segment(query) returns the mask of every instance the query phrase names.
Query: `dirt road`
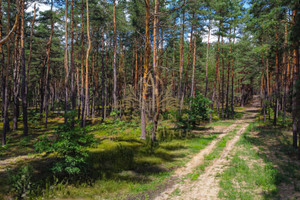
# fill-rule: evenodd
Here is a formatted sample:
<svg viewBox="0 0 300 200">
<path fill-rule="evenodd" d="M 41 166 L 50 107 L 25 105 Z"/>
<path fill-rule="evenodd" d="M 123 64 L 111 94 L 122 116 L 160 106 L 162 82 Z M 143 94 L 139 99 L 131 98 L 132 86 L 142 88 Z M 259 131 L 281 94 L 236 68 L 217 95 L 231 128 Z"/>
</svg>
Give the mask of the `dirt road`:
<svg viewBox="0 0 300 200">
<path fill-rule="evenodd" d="M 245 131 L 249 124 L 249 123 L 253 121 L 259 109 L 255 107 L 246 108 L 246 112 L 242 119 L 238 120 L 233 124 L 224 130 L 222 132 L 219 136 L 204 149 L 196 155 L 182 168 L 176 170 L 173 178 L 177 180 L 175 184 L 168 188 L 156 197 L 155 200 L 176 199 L 181 199 L 186 200 L 190 199 L 213 200 L 218 199 L 219 185 L 219 181 L 217 175 L 221 173 L 226 167 L 229 164 L 230 160 L 228 159 L 229 153 L 233 151 L 235 145 L 244 131 Z M 218 158 L 216 158 L 207 166 L 202 174 L 195 180 L 191 180 L 185 176 L 193 172 L 198 169 L 196 168 L 204 162 L 205 156 L 212 152 L 216 147 L 217 142 L 221 140 L 226 135 L 230 134 L 234 129 L 236 133 L 227 143 L 225 147 Z"/>
</svg>

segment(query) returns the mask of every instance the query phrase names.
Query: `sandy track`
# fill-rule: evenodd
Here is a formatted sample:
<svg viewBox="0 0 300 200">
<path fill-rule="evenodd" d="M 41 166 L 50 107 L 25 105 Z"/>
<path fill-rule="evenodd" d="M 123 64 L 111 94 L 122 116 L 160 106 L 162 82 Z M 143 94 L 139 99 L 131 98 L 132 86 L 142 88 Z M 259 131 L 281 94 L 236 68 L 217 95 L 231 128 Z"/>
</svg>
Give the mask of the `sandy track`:
<svg viewBox="0 0 300 200">
<path fill-rule="evenodd" d="M 186 164 L 186 166 L 175 171 L 175 174 L 173 178 L 177 178 L 177 182 L 155 198 L 155 200 L 174 199 L 182 199 L 186 200 L 189 199 L 214 200 L 218 199 L 219 185 L 219 180 L 215 177 L 221 173 L 229 163 L 228 155 L 233 149 L 236 143 L 239 139 L 241 135 L 246 129 L 250 123 L 256 115 L 256 113 L 251 111 L 256 111 L 256 108 L 248 108 L 246 113 L 243 118 L 227 128 L 213 141 L 204 149 L 191 159 L 191 161 Z M 199 176 L 197 180 L 193 181 L 186 179 L 184 182 L 180 181 L 186 175 L 193 172 L 193 170 L 204 162 L 204 156 L 212 152 L 215 147 L 217 142 L 231 131 L 236 128 L 239 123 L 240 127 L 237 132 L 235 136 L 229 141 L 228 141 L 219 158 L 213 160 L 212 164 L 205 169 L 204 173 Z"/>
</svg>

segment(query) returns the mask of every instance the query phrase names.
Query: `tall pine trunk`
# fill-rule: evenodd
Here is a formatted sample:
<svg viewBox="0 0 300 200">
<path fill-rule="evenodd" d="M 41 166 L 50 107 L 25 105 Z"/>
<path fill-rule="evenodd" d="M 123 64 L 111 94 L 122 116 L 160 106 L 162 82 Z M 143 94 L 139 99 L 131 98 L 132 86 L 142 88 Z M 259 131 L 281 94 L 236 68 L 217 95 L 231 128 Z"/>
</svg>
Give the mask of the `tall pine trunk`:
<svg viewBox="0 0 300 200">
<path fill-rule="evenodd" d="M 88 76 L 89 74 L 89 52 L 91 48 L 91 41 L 89 29 L 89 7 L 88 0 L 86 0 L 86 10 L 87 28 L 87 33 L 88 47 L 86 52 L 85 69 L 85 105 L 84 114 L 83 125 L 85 128 L 86 124 L 86 120 L 88 116 L 89 102 L 89 84 L 88 86 L 89 80 Z"/>
<path fill-rule="evenodd" d="M 30 38 L 29 50 L 28 63 L 26 75 L 26 80 L 24 85 L 25 87 L 24 95 L 24 99 L 27 101 L 28 88 L 29 80 L 29 75 L 31 64 L 32 47 L 33 35 L 34 26 L 36 15 L 36 4 L 34 4 L 34 12 L 32 21 L 31 25 Z M 27 116 L 25 120 L 23 116 L 23 134 L 26 135 L 28 134 L 28 127 L 27 120 Z M 24 111 L 25 109 L 23 109 L 23 114 L 24 116 L 27 115 L 27 109 L 28 103 L 29 102 L 25 102 L 26 104 L 26 112 L 24 115 Z"/>
<path fill-rule="evenodd" d="M 145 140 L 146 138 L 146 112 L 145 114 L 147 95 L 148 74 L 150 63 L 150 18 L 150 0 L 145 0 L 146 6 L 146 13 L 145 32 L 146 39 L 145 42 L 145 50 L 144 69 L 143 79 L 142 88 L 142 94 L 141 113 L 141 139 Z"/>
<path fill-rule="evenodd" d="M 75 71 L 74 54 L 74 10 L 74 0 L 71 0 L 71 35 L 71 67 L 70 71 L 71 75 L 71 97 L 72 111 L 75 111 L 76 107 L 76 100 L 75 75 Z M 74 120 L 72 120 L 72 122 L 71 126 L 74 126 Z M 74 117 L 72 113 L 72 119 L 74 119 L 75 115 Z"/>
<path fill-rule="evenodd" d="M 211 27 L 210 29 L 210 25 L 209 23 L 208 32 L 207 46 L 206 49 L 206 69 L 205 74 L 206 72 L 205 81 L 205 97 L 207 97 L 208 87 L 208 71 L 209 55 L 209 47 L 210 33 Z"/>
<path fill-rule="evenodd" d="M 65 72 L 64 77 L 65 97 L 65 114 L 64 118 L 66 124 L 68 119 L 67 120 L 68 103 L 68 53 L 67 55 L 68 49 L 67 51 L 68 45 L 68 0 L 66 0 L 65 5 L 65 39 L 64 56 L 64 68 Z"/>
<path fill-rule="evenodd" d="M 159 79 L 158 62 L 158 45 L 159 47 L 158 41 L 159 27 L 158 29 L 159 21 L 158 15 L 159 9 L 159 0 L 155 0 L 154 19 L 153 38 L 153 60 L 154 86 L 153 90 L 154 96 L 152 100 L 153 102 L 153 124 L 152 137 L 152 141 L 155 141 L 156 139 L 156 134 L 158 122 L 159 115 L 160 109 L 159 89 Z M 155 101 L 156 103 L 156 110 L 155 107 Z"/>
<path fill-rule="evenodd" d="M 194 92 L 195 88 L 194 90 L 195 86 L 195 73 L 196 57 L 196 48 L 197 50 L 196 42 L 197 38 L 195 33 L 194 42 L 194 53 L 193 58 L 192 73 L 192 77 L 191 90 L 190 97 L 194 97 L 194 93 L 195 91 Z"/>
<path fill-rule="evenodd" d="M 102 42 L 101 59 L 101 67 L 102 71 L 101 78 L 101 104 L 102 112 L 101 110 L 102 118 L 102 123 L 105 120 L 106 116 L 106 107 L 105 103 L 106 89 L 106 68 L 104 62 L 105 43 L 104 33 L 105 33 L 103 28 L 102 38 Z"/>
<path fill-rule="evenodd" d="M 50 92 L 48 91 L 50 90 L 49 85 L 49 80 L 50 64 L 50 60 L 51 46 L 53 34 L 54 25 L 53 22 L 53 12 L 52 14 L 53 8 L 53 0 L 51 2 L 51 14 L 50 19 L 51 27 L 49 40 L 47 44 L 48 48 L 47 49 L 47 62 L 46 64 L 47 66 L 45 78 L 44 98 L 45 116 L 45 123 L 44 127 L 47 128 L 48 112 L 49 108 L 48 103 L 48 97 Z"/>
<path fill-rule="evenodd" d="M 212 98 L 211 109 L 212 110 L 214 109 L 214 105 L 216 97 L 216 91 L 218 79 L 219 63 L 219 54 L 220 48 L 219 43 L 220 39 L 220 35 L 218 35 L 217 49 L 216 56 L 216 63 L 215 72 L 214 85 L 212 94 Z M 212 122 L 212 113 L 210 113 L 210 122 Z"/>
<path fill-rule="evenodd" d="M 183 10 L 182 25 L 182 31 L 180 47 L 180 63 L 179 76 L 179 80 L 178 95 L 178 99 L 180 103 L 181 101 L 183 90 L 182 86 L 183 70 L 184 54 L 184 40 L 185 26 L 185 22 L 184 24 L 185 18 L 185 10 Z M 180 111 L 181 109 L 181 102 L 180 104 Z"/>
<path fill-rule="evenodd" d="M 299 78 L 299 71 L 300 73 L 299 66 L 299 47 L 297 41 L 293 41 L 292 48 L 293 46 L 293 73 L 294 71 L 293 80 L 293 90 L 292 105 L 292 109 L 293 127 L 292 125 L 293 133 L 293 147 L 296 148 L 297 148 L 297 137 L 299 129 L 298 124 L 299 126 L 299 119 L 300 111 L 298 101 L 299 103 L 300 97 L 300 91 L 298 86 L 296 89 L 296 85 Z M 298 10 L 296 9 L 294 10 L 293 11 L 293 18 L 292 20 L 293 26 L 296 26 L 296 19 L 298 12 Z M 300 154 L 300 149 L 299 151 Z M 300 144 L 299 147 L 300 148 Z"/>
<path fill-rule="evenodd" d="M 192 22 L 190 35 L 189 48 L 188 52 L 187 63 L 185 77 L 185 84 L 184 91 L 183 93 L 187 92 L 189 88 L 189 68 L 191 57 L 192 52 L 193 36 L 193 31 L 194 27 Z M 193 20 L 195 16 L 195 13 L 193 13 Z"/>
<path fill-rule="evenodd" d="M 113 17 L 114 35 L 114 40 L 113 57 L 113 108 L 116 109 L 117 109 L 117 41 L 116 24 L 116 4 L 115 0 L 113 0 Z"/>
<path fill-rule="evenodd" d="M 234 30 L 234 37 L 233 41 L 232 54 L 233 55 L 232 58 L 231 76 L 231 113 L 233 117 L 234 114 L 234 80 L 235 76 L 234 65 L 235 61 L 234 52 L 235 48 L 234 50 L 235 40 L 235 27 Z"/>
<path fill-rule="evenodd" d="M 14 60 L 15 60 L 14 64 L 13 75 L 13 130 L 17 130 L 18 128 L 19 107 L 19 93 L 20 73 L 20 57 L 21 52 L 20 34 L 20 26 L 18 26 L 16 30 L 15 40 Z M 10 60 L 9 56 L 10 54 L 9 53 L 7 54 L 8 58 L 7 60 Z M 20 5 L 22 8 L 22 0 L 20 2 L 21 5 Z M 21 19 L 22 17 L 22 10 L 21 12 Z M 8 29 L 9 31 L 9 26 Z"/>
<path fill-rule="evenodd" d="M 25 51 L 24 40 L 25 36 L 24 32 L 25 10 L 25 0 L 22 0 L 22 5 L 21 24 L 21 59 L 22 77 L 22 87 L 21 91 L 22 101 L 23 119 L 23 135 L 26 136 L 28 135 L 28 131 L 27 116 L 27 103 L 26 84 L 26 74 L 25 55 Z"/>
<path fill-rule="evenodd" d="M 84 4 L 83 0 L 81 2 L 81 96 L 81 110 L 79 106 L 78 112 L 78 116 L 81 116 L 81 127 L 85 126 L 84 125 L 84 112 L 85 108 L 84 91 L 84 20 L 83 22 L 84 16 Z M 80 110 L 81 112 L 80 114 Z"/>
</svg>

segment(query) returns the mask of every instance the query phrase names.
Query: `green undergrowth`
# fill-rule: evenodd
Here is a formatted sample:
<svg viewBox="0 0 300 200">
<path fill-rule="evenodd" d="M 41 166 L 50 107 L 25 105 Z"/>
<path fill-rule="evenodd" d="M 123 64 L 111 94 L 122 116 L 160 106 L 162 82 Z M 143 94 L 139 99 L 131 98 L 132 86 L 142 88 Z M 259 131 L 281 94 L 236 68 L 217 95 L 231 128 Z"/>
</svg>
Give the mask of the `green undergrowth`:
<svg viewBox="0 0 300 200">
<path fill-rule="evenodd" d="M 226 127 L 231 125 L 234 121 L 230 120 L 222 122 L 216 122 L 202 126 L 195 127 L 196 133 L 192 130 L 176 129 L 170 120 L 164 120 L 160 122 L 157 135 L 158 142 L 152 144 L 150 138 L 145 141 L 140 140 L 140 128 L 138 119 L 134 119 L 127 121 L 108 119 L 103 123 L 94 123 L 100 120 L 95 118 L 95 122 L 89 121 L 85 131 L 95 136 L 96 144 L 88 149 L 89 158 L 87 171 L 77 177 L 73 178 L 54 176 L 50 169 L 53 164 L 59 161 L 54 155 L 45 156 L 42 154 L 36 154 L 33 150 L 34 144 L 39 140 L 39 136 L 47 134 L 50 138 L 53 137 L 53 132 L 57 125 L 63 123 L 63 117 L 59 115 L 54 115 L 49 118 L 48 129 L 43 128 L 44 124 L 38 119 L 39 115 L 30 116 L 30 123 L 30 133 L 28 137 L 23 137 L 21 129 L 8 135 L 8 144 L 0 149 L 0 154 L 3 159 L 13 159 L 9 162 L 0 170 L 0 199 L 4 199 L 11 198 L 15 192 L 11 190 L 11 184 L 9 180 L 10 174 L 18 174 L 23 177 L 24 166 L 28 166 L 33 169 L 27 176 L 30 177 L 30 187 L 25 187 L 27 197 L 30 199 L 78 198 L 83 199 L 125 199 L 129 198 L 138 199 L 146 199 L 151 197 L 157 189 L 165 187 L 169 184 L 170 178 L 175 168 L 181 167 L 196 153 L 207 146 L 209 143 L 217 137 L 218 133 L 213 132 L 210 134 L 207 133 L 211 127 L 218 126 Z M 16 177 L 13 184 L 22 185 L 24 180 Z M 150 135 L 152 129 L 151 122 L 147 127 L 147 131 Z M 27 158 L 18 160 L 15 157 L 21 155 L 27 156 Z M 9 171 L 4 169 L 8 167 L 14 169 Z M 24 190 L 20 186 L 18 190 Z"/>
<path fill-rule="evenodd" d="M 254 123 L 250 123 L 250 124 L 244 133 L 239 141 L 236 146 L 236 151 L 231 159 L 229 167 L 220 175 L 220 185 L 221 189 L 219 193 L 219 197 L 226 199 L 243 199 L 247 200 L 256 199 L 262 199 L 260 195 L 263 191 L 269 194 L 275 194 L 277 191 L 275 183 L 275 176 L 278 172 L 274 167 L 272 163 L 267 161 L 266 159 L 262 160 L 259 154 L 253 147 L 253 145 L 248 139 L 250 131 L 252 131 L 255 125 Z"/>
<path fill-rule="evenodd" d="M 281 129 L 275 128 L 270 128 L 270 124 L 260 121 L 253 123 L 251 123 L 237 144 L 229 166 L 220 176 L 220 188 L 219 197 L 223 199 L 242 199 L 246 200 L 267 199 L 280 199 L 284 198 L 289 199 L 295 199 L 299 198 L 295 195 L 299 190 L 299 171 L 299 167 L 293 160 L 293 152 L 287 147 L 290 143 L 288 138 L 290 138 L 289 134 Z"/>
<path fill-rule="evenodd" d="M 226 146 L 227 142 L 231 140 L 236 134 L 240 127 L 241 126 L 237 126 L 234 130 L 230 131 L 229 134 L 226 135 L 219 140 L 216 144 L 216 146 L 211 153 L 210 153 L 204 157 L 204 161 L 203 164 L 200 165 L 196 167 L 196 168 L 192 173 L 188 174 L 185 178 L 189 178 L 191 180 L 197 180 L 198 177 L 204 172 L 206 167 L 210 165 L 213 161 L 214 160 L 220 157 L 223 150 Z"/>
<path fill-rule="evenodd" d="M 127 128 L 121 128 L 109 123 L 88 128 L 87 131 L 96 136 L 97 144 L 89 149 L 89 157 L 88 164 L 89 168 L 85 175 L 71 181 L 67 178 L 61 177 L 53 177 L 49 167 L 46 167 L 57 161 L 50 154 L 50 157 L 41 157 L 41 160 L 29 160 L 13 165 L 17 168 L 14 173 L 19 173 L 17 170 L 20 166 L 29 165 L 33 167 L 33 174 L 30 174 L 32 184 L 31 188 L 27 188 L 29 197 L 36 199 L 71 198 L 97 199 L 125 199 L 131 197 L 145 198 L 160 185 L 166 185 L 169 177 L 172 175 L 174 169 L 184 165 L 194 153 L 196 153 L 207 146 L 211 141 L 217 137 L 217 134 L 190 133 L 183 130 L 178 130 L 170 128 L 167 122 L 163 122 L 159 128 L 158 135 L 159 141 L 156 145 L 152 145 L 149 139 L 142 141 L 139 138 L 138 126 L 134 124 L 125 122 L 123 125 Z M 1 176 L 0 185 L 6 186 L 0 189 L 0 197 L 5 199 L 12 195 L 8 187 L 5 180 L 10 176 L 8 171 L 1 171 Z M 112 134 L 113 129 L 117 129 L 118 133 Z M 102 132 L 102 127 L 107 133 Z M 134 130 L 131 134 L 129 130 Z"/>
<path fill-rule="evenodd" d="M 96 177 L 91 185 L 66 185 L 60 189 L 54 190 L 49 198 L 61 198 L 65 197 L 74 198 L 96 199 L 100 197 L 106 199 L 125 199 L 131 196 L 144 198 L 148 195 L 149 191 L 154 191 L 160 185 L 165 185 L 167 180 L 172 174 L 172 169 L 182 166 L 188 161 L 189 156 L 204 148 L 217 136 L 214 135 L 196 137 L 181 139 L 174 139 L 170 141 L 161 142 L 157 148 L 151 153 L 147 150 L 147 146 L 135 138 L 127 139 L 109 140 L 105 140 L 100 144 L 90 150 L 91 154 L 90 161 L 92 168 L 92 177 Z"/>
</svg>

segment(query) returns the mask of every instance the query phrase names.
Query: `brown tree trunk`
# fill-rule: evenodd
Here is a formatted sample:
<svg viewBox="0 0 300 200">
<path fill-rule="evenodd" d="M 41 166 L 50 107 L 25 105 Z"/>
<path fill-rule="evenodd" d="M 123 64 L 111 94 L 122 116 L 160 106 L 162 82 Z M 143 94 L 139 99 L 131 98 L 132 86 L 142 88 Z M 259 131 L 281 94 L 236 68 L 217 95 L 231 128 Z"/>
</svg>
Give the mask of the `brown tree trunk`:
<svg viewBox="0 0 300 200">
<path fill-rule="evenodd" d="M 184 54 L 184 36 L 185 30 L 184 32 L 185 26 L 184 22 L 185 20 L 185 10 L 183 10 L 182 25 L 182 33 L 180 47 L 180 64 L 179 75 L 179 79 L 178 96 L 179 102 L 181 101 L 182 95 L 182 86 L 183 70 Z M 180 104 L 180 111 L 181 109 L 181 102 Z"/>
<path fill-rule="evenodd" d="M 145 111 L 147 96 L 148 73 L 150 64 L 150 34 L 149 30 L 150 24 L 150 0 L 145 0 L 146 6 L 146 13 L 145 32 L 146 39 L 145 42 L 145 52 L 144 69 L 142 93 L 141 113 L 141 139 L 145 140 L 146 138 L 146 120 Z"/>
<path fill-rule="evenodd" d="M 71 78 L 71 97 L 72 111 L 75 111 L 76 107 L 76 98 L 75 81 L 75 71 L 74 54 L 74 10 L 74 0 L 71 0 L 71 35 L 71 64 L 70 68 Z M 71 126 L 73 127 L 75 125 L 74 122 L 74 117 L 72 113 L 72 122 Z"/>
<path fill-rule="evenodd" d="M 300 92 L 299 87 L 295 88 L 297 82 L 299 78 L 299 46 L 297 41 L 293 41 L 292 48 L 293 46 L 293 68 L 294 72 L 293 79 L 293 89 L 292 106 L 293 130 L 293 147 L 296 148 L 297 148 L 297 137 L 299 130 L 299 117 L 300 113 L 299 104 L 298 105 L 300 98 Z M 292 20 L 293 26 L 296 26 L 296 19 L 298 11 L 296 8 L 293 12 Z M 299 148 L 299 154 L 297 155 L 300 155 L 300 150 Z M 299 147 L 300 149 L 300 144 Z"/>
<path fill-rule="evenodd" d="M 3 130 L 3 135 L 5 135 L 7 134 L 4 134 L 4 131 L 10 131 L 9 118 L 8 110 L 9 104 L 8 90 L 9 84 L 9 75 L 10 57 L 10 51 L 9 38 L 7 41 L 7 62 L 6 67 L 3 71 L 4 77 L 3 95 L 4 97 L 4 107 L 3 111 L 4 113 Z M 19 13 L 17 13 L 16 22 L 13 28 L 13 29 L 15 32 L 17 28 L 19 24 L 18 25 L 19 19 Z M 9 20 L 10 18 L 8 16 L 7 21 L 8 19 L 7 26 L 7 33 L 9 30 Z M 7 11 L 9 14 L 10 10 L 10 1 L 8 0 L 8 9 Z M 3 63 L 4 61 L 4 54 L 2 51 L 3 55 Z M 19 5 L 19 1 L 18 0 L 17 5 Z M 10 16 L 10 14 L 6 15 L 9 16 Z M 1 33 L 2 35 L 2 31 L 1 29 Z M 2 19 L 2 14 L 1 17 Z M 0 45 L 1 47 L 1 43 Z M 17 48 L 16 46 L 15 48 Z M 12 37 L 12 34 L 11 35 Z"/>
<path fill-rule="evenodd" d="M 85 69 L 85 103 L 84 116 L 83 125 L 85 128 L 86 124 L 86 120 L 88 116 L 89 102 L 89 84 L 88 86 L 89 81 L 88 77 L 89 71 L 89 52 L 91 48 L 91 41 L 89 29 L 89 7 L 88 0 L 86 0 L 86 9 L 87 27 L 87 33 L 88 47 L 86 52 Z"/>
<path fill-rule="evenodd" d="M 117 41 L 116 24 L 116 11 L 115 0 L 113 0 L 113 17 L 114 35 L 114 41 L 113 58 L 113 109 L 118 109 L 117 106 Z"/>
<path fill-rule="evenodd" d="M 231 57 L 231 36 L 229 39 L 229 51 L 228 60 L 227 73 L 227 77 L 226 92 L 226 103 L 225 112 L 227 119 L 229 116 L 229 91 L 230 83 L 229 85 L 230 81 L 230 73 Z M 230 30 L 230 35 L 231 33 L 231 28 Z"/>
<path fill-rule="evenodd" d="M 221 91 L 221 116 L 223 120 L 224 118 L 224 100 L 225 92 L 224 94 L 225 80 L 225 68 L 224 57 L 223 42 L 224 44 L 223 35 L 222 38 L 222 82 L 221 86 L 222 84 Z"/>
<path fill-rule="evenodd" d="M 7 123 L 8 117 L 8 101 L 7 94 L 8 76 L 8 66 L 7 64 L 5 68 L 3 49 L 2 50 L 2 46 L 0 43 L 0 53 L 1 59 L 0 63 L 3 70 L 2 74 L 3 82 L 3 93 L 2 91 L 3 99 L 3 110 L 2 108 L 3 114 L 3 120 L 2 139 L 2 146 L 6 145 L 6 141 L 7 125 L 9 125 L 8 121 Z M 1 13 L 2 8 L 2 4 L 1 0 L 0 1 L 0 42 L 2 39 L 2 11 Z"/>
<path fill-rule="evenodd" d="M 102 39 L 102 43 L 101 60 L 101 70 L 102 68 L 101 81 L 101 97 L 102 117 L 102 123 L 105 120 L 106 116 L 106 107 L 105 103 L 106 89 L 106 68 L 104 64 L 104 57 L 105 45 L 104 30 L 103 28 Z"/>
<path fill-rule="evenodd" d="M 173 62 L 172 60 L 173 65 L 172 72 L 172 84 L 173 96 L 175 97 L 176 94 L 175 89 L 176 88 L 175 85 L 175 38 L 173 38 L 173 59 L 172 57 Z"/>
<path fill-rule="evenodd" d="M 156 139 L 156 134 L 158 122 L 159 115 L 160 109 L 159 89 L 159 79 L 158 62 L 158 45 L 159 47 L 158 41 L 159 27 L 158 29 L 159 24 L 158 20 L 159 20 L 158 16 L 159 8 L 159 0 L 155 0 L 154 16 L 153 39 L 153 64 L 154 82 L 153 91 L 155 98 L 153 97 L 152 102 L 153 100 L 153 122 L 152 137 L 152 141 L 155 141 Z M 156 103 L 156 110 L 155 107 L 155 101 Z"/>
<path fill-rule="evenodd" d="M 28 60 L 27 73 L 27 77 L 25 87 L 25 93 L 27 99 L 28 90 L 29 76 L 29 75 L 31 64 L 32 47 L 33 36 L 34 26 L 36 15 L 36 4 L 34 4 L 34 13 L 31 25 L 30 37 L 29 52 Z"/>
<path fill-rule="evenodd" d="M 212 101 L 211 108 L 213 111 L 215 101 L 216 91 L 217 84 L 218 80 L 219 62 L 219 54 L 220 48 L 219 43 L 220 39 L 220 35 L 218 35 L 217 50 L 216 60 L 215 75 L 214 84 L 212 96 Z M 210 123 L 212 120 L 212 113 L 210 113 Z"/>
<path fill-rule="evenodd" d="M 65 39 L 64 56 L 64 63 L 65 75 L 64 79 L 65 95 L 65 113 L 64 120 L 65 118 L 65 123 L 67 123 L 67 119 L 68 103 L 68 60 L 67 56 L 68 40 L 68 0 L 66 0 L 65 5 Z"/>
<path fill-rule="evenodd" d="M 288 66 L 287 61 L 288 63 L 287 50 L 287 23 L 285 23 L 285 27 L 284 40 L 284 49 L 283 58 L 284 72 L 284 79 L 283 84 L 284 89 L 283 100 L 283 122 L 285 122 L 286 116 L 286 109 L 287 99 L 288 83 L 287 85 L 288 79 L 287 81 L 288 73 Z"/>
<path fill-rule="evenodd" d="M 18 26 L 16 30 L 15 40 L 15 44 L 14 59 L 15 60 L 13 72 L 13 130 L 17 130 L 18 129 L 18 125 L 19 107 L 19 92 L 20 74 L 20 58 L 21 54 L 20 31 L 21 26 Z M 20 2 L 21 5 L 20 5 L 22 8 L 22 0 Z M 21 12 L 21 19 L 22 17 L 22 10 Z M 8 52 L 8 56 L 9 58 L 9 54 Z M 10 58 L 7 59 L 10 60 Z"/>
<path fill-rule="evenodd" d="M 195 72 L 196 56 L 196 48 L 197 50 L 196 42 L 197 38 L 195 33 L 194 42 L 194 51 L 193 60 L 192 73 L 192 77 L 191 90 L 190 97 L 194 97 L 195 96 L 194 92 L 196 91 L 194 91 L 195 85 Z"/>
<path fill-rule="evenodd" d="M 193 37 L 193 29 L 194 27 L 192 23 L 191 28 L 190 38 L 189 47 L 188 54 L 187 63 L 185 77 L 185 86 L 184 91 L 183 93 L 187 92 L 189 88 L 189 68 L 192 51 Z M 195 13 L 193 13 L 193 20 L 195 16 Z"/>
<path fill-rule="evenodd" d="M 83 22 L 84 16 L 84 4 L 83 0 L 81 2 L 81 36 L 81 96 L 81 114 L 80 113 L 80 106 L 78 110 L 79 116 L 81 115 L 81 128 L 82 127 L 84 126 L 84 112 L 85 108 L 84 91 L 84 20 Z"/>
<path fill-rule="evenodd" d="M 24 40 L 25 36 L 24 34 L 25 8 L 25 0 L 23 0 L 22 3 L 21 23 L 21 58 L 22 76 L 22 87 L 21 91 L 22 99 L 23 120 L 23 135 L 26 136 L 28 135 L 28 131 L 27 116 L 27 103 L 26 84 L 26 74 L 25 55 L 25 51 Z"/>
<path fill-rule="evenodd" d="M 138 50 L 136 46 L 135 61 L 135 68 L 134 83 L 134 87 L 135 95 L 137 95 L 138 78 Z"/>
<path fill-rule="evenodd" d="M 279 97 L 280 95 L 279 89 L 280 85 L 279 70 L 279 50 L 277 46 L 275 56 L 275 67 L 276 83 L 275 99 L 274 114 L 274 119 L 273 123 L 276 127 L 277 124 L 278 110 Z M 276 31 L 275 36 L 276 41 L 278 41 L 278 35 Z"/>
<path fill-rule="evenodd" d="M 234 50 L 235 40 L 235 27 L 234 30 L 234 37 L 233 41 L 232 54 L 233 54 L 232 61 L 231 76 L 231 113 L 233 117 L 234 114 L 234 80 L 235 76 L 234 65 L 235 61 L 234 52 L 235 48 Z"/>
<path fill-rule="evenodd" d="M 95 118 L 95 92 L 96 94 L 95 85 L 95 74 L 96 76 L 95 71 L 95 52 L 93 47 L 91 54 L 91 62 L 92 60 L 91 64 L 92 72 L 91 70 L 92 75 L 91 77 L 92 81 L 91 79 L 92 96 L 91 115 L 92 119 Z"/>
<path fill-rule="evenodd" d="M 207 47 L 206 50 L 206 70 L 205 85 L 205 97 L 207 97 L 208 87 L 208 70 L 209 54 L 209 47 L 210 33 L 211 27 L 210 29 L 210 24 L 209 22 L 208 33 Z"/>
<path fill-rule="evenodd" d="M 47 68 L 45 78 L 44 98 L 44 102 L 45 116 L 45 123 L 44 127 L 47 128 L 48 112 L 48 103 L 49 89 L 50 91 L 49 84 L 49 80 L 50 64 L 50 60 L 51 46 L 53 34 L 54 25 L 53 22 L 53 12 L 52 14 L 53 8 L 53 0 L 51 2 L 51 14 L 50 19 L 51 27 L 49 40 L 47 44 L 47 47 L 48 45 L 46 56 L 47 54 L 47 64 L 46 62 Z"/>
</svg>

